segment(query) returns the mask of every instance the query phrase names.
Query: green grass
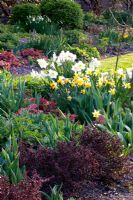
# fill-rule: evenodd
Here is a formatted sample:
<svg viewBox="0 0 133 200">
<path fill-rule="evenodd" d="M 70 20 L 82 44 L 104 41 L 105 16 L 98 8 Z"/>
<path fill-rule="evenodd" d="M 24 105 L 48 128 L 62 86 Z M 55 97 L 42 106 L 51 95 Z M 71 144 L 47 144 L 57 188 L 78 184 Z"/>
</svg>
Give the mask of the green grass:
<svg viewBox="0 0 133 200">
<path fill-rule="evenodd" d="M 130 54 L 121 55 L 119 58 L 119 60 L 118 67 L 121 68 L 125 69 L 131 67 L 133 63 L 133 53 L 128 53 Z M 115 56 L 116 57 L 112 57 L 101 60 L 102 65 L 102 69 L 103 71 L 107 71 L 111 69 L 115 68 L 116 61 L 117 57 Z"/>
</svg>

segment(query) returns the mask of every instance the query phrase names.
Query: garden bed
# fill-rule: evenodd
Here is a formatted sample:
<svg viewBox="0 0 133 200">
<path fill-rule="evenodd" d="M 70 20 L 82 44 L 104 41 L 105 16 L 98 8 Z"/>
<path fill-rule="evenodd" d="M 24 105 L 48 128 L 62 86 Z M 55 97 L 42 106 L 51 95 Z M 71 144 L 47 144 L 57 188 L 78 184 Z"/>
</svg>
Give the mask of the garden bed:
<svg viewBox="0 0 133 200">
<path fill-rule="evenodd" d="M 114 11 L 111 6 L 103 12 L 100 12 L 100 4 L 95 4 L 91 3 L 94 12 L 85 12 L 77 2 L 69 0 L 42 0 L 44 1 L 33 0 L 28 3 L 24 0 L 22 4 L 15 1 L 4 1 L 0 2 L 0 17 L 4 23 L 0 25 L 0 199 L 7 200 L 133 200 L 133 83 L 133 65 L 132 29 L 133 25 L 132 20 L 132 14 L 126 10 Z"/>
</svg>

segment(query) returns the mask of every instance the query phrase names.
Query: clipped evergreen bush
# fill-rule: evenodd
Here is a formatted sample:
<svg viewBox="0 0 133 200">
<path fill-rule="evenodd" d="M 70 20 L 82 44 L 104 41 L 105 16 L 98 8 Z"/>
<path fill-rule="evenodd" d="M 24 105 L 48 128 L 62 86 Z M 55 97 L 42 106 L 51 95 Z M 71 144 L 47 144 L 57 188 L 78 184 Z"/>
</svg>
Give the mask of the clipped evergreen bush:
<svg viewBox="0 0 133 200">
<path fill-rule="evenodd" d="M 79 4 L 73 1 L 69 0 L 47 0 L 49 1 L 43 0 L 40 7 L 41 11 L 41 12 L 43 15 L 47 15 L 50 19 L 56 23 L 58 23 L 61 27 L 70 28 L 74 28 L 74 29 L 78 28 L 82 28 L 83 26 L 83 12 Z"/>
<path fill-rule="evenodd" d="M 25 24 L 26 21 L 28 16 L 32 16 L 34 17 L 40 15 L 40 10 L 39 6 L 35 5 L 37 4 L 25 3 L 27 4 L 23 4 L 15 5 L 12 10 L 11 21 L 11 23 L 15 24 L 15 23 L 19 22 L 23 24 Z"/>
</svg>

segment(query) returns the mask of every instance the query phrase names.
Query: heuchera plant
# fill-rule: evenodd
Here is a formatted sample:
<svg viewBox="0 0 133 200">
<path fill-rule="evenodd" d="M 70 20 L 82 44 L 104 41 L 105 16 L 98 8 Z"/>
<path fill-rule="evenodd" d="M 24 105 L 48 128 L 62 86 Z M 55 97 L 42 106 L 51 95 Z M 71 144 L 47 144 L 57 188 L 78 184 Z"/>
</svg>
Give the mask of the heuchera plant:
<svg viewBox="0 0 133 200">
<path fill-rule="evenodd" d="M 11 63 L 1 60 L 0 63 L 0 68 L 8 70 L 10 70 L 11 65 L 9 64 Z"/>
<path fill-rule="evenodd" d="M 5 51 L 1 53 L 0 54 L 0 61 L 1 59 L 0 67 L 2 64 L 2 68 L 8 69 L 9 71 L 10 67 L 13 67 L 11 66 L 19 67 L 20 65 L 20 63 L 16 56 L 11 52 Z M 3 60 L 3 64 L 2 62 Z"/>
<path fill-rule="evenodd" d="M 24 58 L 28 58 L 29 56 L 33 59 L 35 60 L 39 58 L 43 58 L 47 60 L 48 59 L 45 55 L 44 57 L 43 51 L 32 48 L 26 48 L 28 49 L 23 49 L 20 53 L 20 55 Z"/>
<path fill-rule="evenodd" d="M 30 49 L 25 49 L 19 52 L 17 56 L 12 53 L 14 52 L 9 51 L 5 51 L 1 53 L 0 54 L 0 68 L 8 70 L 10 70 L 11 67 L 13 67 L 28 66 L 29 64 L 29 58 L 30 58 L 34 61 L 40 58 L 42 58 L 46 60 L 49 59 L 45 56 L 44 56 L 43 52 L 40 50 L 36 50 L 32 48 L 28 48 Z"/>
<path fill-rule="evenodd" d="M 23 101 L 25 102 L 25 107 L 20 108 L 16 113 L 16 114 L 21 115 L 22 113 L 23 112 L 28 111 L 29 114 L 34 114 L 43 113 L 47 114 L 51 113 L 57 115 L 55 116 L 60 116 L 60 113 L 57 107 L 55 102 L 53 101 L 49 101 L 46 99 L 42 97 L 41 99 L 40 97 L 39 105 L 36 104 L 36 99 L 33 97 L 29 98 L 27 98 Z M 76 118 L 77 120 L 77 115 L 73 114 L 71 114 L 70 113 L 69 118 L 71 122 L 75 122 Z M 63 114 L 64 116 L 68 116 L 64 113 Z"/>
</svg>

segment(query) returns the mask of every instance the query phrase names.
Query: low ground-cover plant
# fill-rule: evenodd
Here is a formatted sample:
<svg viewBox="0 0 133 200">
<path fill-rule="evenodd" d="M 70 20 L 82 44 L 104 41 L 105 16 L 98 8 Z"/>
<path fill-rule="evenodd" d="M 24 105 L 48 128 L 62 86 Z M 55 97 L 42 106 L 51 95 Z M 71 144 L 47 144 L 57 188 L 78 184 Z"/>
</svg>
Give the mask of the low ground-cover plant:
<svg viewBox="0 0 133 200">
<path fill-rule="evenodd" d="M 7 29 L 5 28 L 2 33 L 0 29 L 0 51 L 6 50 L 10 51 L 8 50 L 14 50 L 16 47 L 17 46 L 28 41 L 28 40 L 32 35 L 30 33 L 20 32 L 21 31 L 17 29 L 17 28 L 16 26 L 16 30 L 12 30 L 11 28 L 13 28 L 9 26 Z M 1 23 L 0 25 L 1 27 Z"/>
<path fill-rule="evenodd" d="M 52 115 L 36 114 L 30 114 L 24 113 L 19 116 L 14 116 L 14 118 L 12 120 L 13 127 L 15 135 L 19 138 L 17 139 L 21 139 L 34 143 L 38 143 L 44 146 L 48 146 L 52 148 L 56 146 L 58 141 L 69 141 L 72 137 L 72 135 L 73 131 L 77 131 L 80 133 L 82 133 L 82 126 L 81 126 L 77 124 L 72 124 L 68 118 L 62 119 L 59 120 L 57 117 L 53 117 Z M 8 136 L 10 130 L 9 129 L 7 136 Z"/>
<path fill-rule="evenodd" d="M 34 48 L 30 48 L 28 49 L 22 49 L 24 50 L 20 51 L 20 55 L 24 58 L 26 58 L 30 57 L 35 60 L 36 59 L 42 58 L 46 58 L 41 50 L 33 49 Z"/>
<path fill-rule="evenodd" d="M 38 143 L 42 145 L 51 147 L 52 148 L 56 146 L 58 141 L 70 141 L 72 137 L 73 132 L 78 132 L 80 136 L 82 132 L 83 126 L 77 123 L 75 123 L 75 121 L 77 117 L 76 115 L 66 115 L 59 110 L 57 108 L 55 102 L 50 102 L 43 98 L 35 100 L 35 98 L 31 98 L 29 99 L 24 99 L 23 103 L 23 107 L 22 107 L 14 114 L 8 116 L 7 114 L 3 117 L 0 118 L 0 122 L 1 126 L 0 130 L 1 146 L 3 146 L 8 139 L 9 136 L 12 130 L 17 138 L 20 140 L 22 139 L 36 144 Z"/>
</svg>

